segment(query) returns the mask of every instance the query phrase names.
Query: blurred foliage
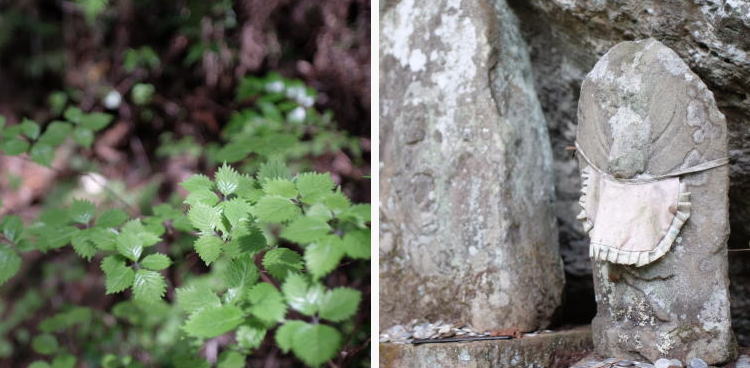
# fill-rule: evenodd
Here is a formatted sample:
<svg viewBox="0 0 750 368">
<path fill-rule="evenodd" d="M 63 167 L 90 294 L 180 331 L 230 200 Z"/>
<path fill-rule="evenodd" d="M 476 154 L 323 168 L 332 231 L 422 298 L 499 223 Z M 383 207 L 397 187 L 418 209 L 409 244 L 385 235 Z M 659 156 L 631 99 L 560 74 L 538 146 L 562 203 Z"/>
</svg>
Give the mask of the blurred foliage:
<svg viewBox="0 0 750 368">
<path fill-rule="evenodd" d="M 365 2 L 204 1 L 86 0 L 51 2 L 29 0 L 0 6 L 0 52 L 14 57 L 0 57 L 0 162 L 12 155 L 52 169 L 55 182 L 25 207 L 0 206 L 0 316 L 0 365 L 44 367 L 243 367 L 276 360 L 281 367 L 298 365 L 369 366 L 369 205 L 352 203 L 369 199 L 367 136 L 369 132 L 369 76 L 369 4 Z M 8 173 L 0 189 L 11 197 L 40 179 L 23 171 Z M 332 45 L 331 35 L 343 38 Z"/>
</svg>

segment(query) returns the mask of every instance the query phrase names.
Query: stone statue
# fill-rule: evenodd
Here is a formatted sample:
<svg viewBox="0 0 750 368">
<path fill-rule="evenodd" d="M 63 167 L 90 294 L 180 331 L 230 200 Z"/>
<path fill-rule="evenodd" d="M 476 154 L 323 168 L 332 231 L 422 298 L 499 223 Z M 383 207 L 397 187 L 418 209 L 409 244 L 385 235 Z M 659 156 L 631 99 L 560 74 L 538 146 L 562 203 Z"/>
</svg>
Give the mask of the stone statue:
<svg viewBox="0 0 750 368">
<path fill-rule="evenodd" d="M 578 109 L 579 124 L 576 144 L 583 182 L 580 202 L 583 209 L 578 217 L 589 237 L 598 313 L 592 323 L 593 339 L 597 353 L 603 356 L 654 361 L 663 357 L 687 360 L 696 356 L 713 365 L 729 361 L 736 356 L 736 344 L 731 330 L 727 272 L 728 202 L 728 167 L 725 117 L 717 108 L 712 93 L 674 51 L 654 39 L 618 43 L 602 57 L 583 81 Z"/>
</svg>

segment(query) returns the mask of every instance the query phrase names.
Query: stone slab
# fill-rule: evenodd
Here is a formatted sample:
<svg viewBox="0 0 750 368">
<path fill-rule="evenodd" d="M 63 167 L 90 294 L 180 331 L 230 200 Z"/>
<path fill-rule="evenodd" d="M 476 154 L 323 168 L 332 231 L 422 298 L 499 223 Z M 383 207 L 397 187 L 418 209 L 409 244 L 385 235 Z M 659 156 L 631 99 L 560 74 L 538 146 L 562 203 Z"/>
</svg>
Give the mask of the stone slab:
<svg viewBox="0 0 750 368">
<path fill-rule="evenodd" d="M 518 339 L 452 343 L 436 343 L 419 345 L 386 343 L 380 344 L 380 368 L 475 368 L 508 367 L 566 368 L 591 351 L 592 345 L 590 328 L 582 327 L 574 329 L 541 334 Z"/>
<path fill-rule="evenodd" d="M 609 368 L 611 364 L 621 361 L 615 358 L 605 358 L 598 356 L 594 353 L 590 353 L 582 359 L 571 366 L 571 368 L 602 368 L 606 367 Z M 725 365 L 717 366 L 710 366 L 708 367 L 729 368 L 750 368 L 750 348 L 747 347 L 739 348 L 740 354 L 736 360 Z M 644 362 L 633 362 L 636 364 L 632 367 L 639 368 L 653 368 L 652 364 Z"/>
</svg>

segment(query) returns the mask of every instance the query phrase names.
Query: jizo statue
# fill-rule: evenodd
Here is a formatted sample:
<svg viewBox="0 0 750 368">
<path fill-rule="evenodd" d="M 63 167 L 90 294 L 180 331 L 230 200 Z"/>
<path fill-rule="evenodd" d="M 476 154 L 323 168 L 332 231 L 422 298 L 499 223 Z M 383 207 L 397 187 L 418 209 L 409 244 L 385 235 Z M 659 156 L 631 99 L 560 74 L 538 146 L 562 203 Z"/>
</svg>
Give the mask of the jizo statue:
<svg viewBox="0 0 750 368">
<path fill-rule="evenodd" d="M 582 83 L 578 114 L 579 121 L 576 146 L 582 175 L 581 213 L 578 217 L 589 236 L 598 312 L 592 324 L 596 352 L 602 356 L 654 360 L 664 357 L 686 360 L 697 356 L 712 365 L 734 359 L 736 347 L 730 324 L 726 244 L 728 233 L 728 167 L 725 117 L 717 108 L 713 95 L 672 49 L 653 39 L 618 44 L 600 59 Z"/>
</svg>

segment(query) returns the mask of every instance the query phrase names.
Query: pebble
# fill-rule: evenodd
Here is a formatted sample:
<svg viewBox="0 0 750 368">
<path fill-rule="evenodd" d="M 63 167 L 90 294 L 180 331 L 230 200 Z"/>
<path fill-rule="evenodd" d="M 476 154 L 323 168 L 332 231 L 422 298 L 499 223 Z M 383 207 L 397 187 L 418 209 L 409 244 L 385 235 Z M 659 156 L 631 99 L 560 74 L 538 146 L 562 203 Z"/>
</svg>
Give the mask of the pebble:
<svg viewBox="0 0 750 368">
<path fill-rule="evenodd" d="M 411 334 L 403 325 L 397 325 L 392 327 L 385 331 L 381 336 L 380 341 L 384 342 L 395 341 L 393 342 L 405 341 L 411 338 Z"/>
<path fill-rule="evenodd" d="M 472 337 L 489 336 L 489 332 L 480 332 L 468 326 L 461 324 L 456 326 L 441 320 L 434 323 L 426 322 L 421 323 L 417 320 L 413 320 L 406 324 L 394 326 L 382 332 L 379 340 L 380 342 L 403 343 L 411 343 L 413 339 L 441 339 L 453 337 Z"/>
<path fill-rule="evenodd" d="M 433 326 L 428 323 L 424 323 L 426 324 L 421 324 L 414 327 L 414 331 L 413 334 L 414 338 L 419 339 L 425 339 L 430 338 L 433 332 Z"/>
<path fill-rule="evenodd" d="M 706 362 L 699 358 L 692 358 L 688 363 L 687 367 L 690 368 L 708 368 L 708 366 Z"/>
<path fill-rule="evenodd" d="M 655 368 L 682 368 L 683 366 L 680 360 L 674 359 L 668 360 L 670 359 L 661 358 L 654 362 L 654 364 Z"/>
<path fill-rule="evenodd" d="M 636 362 L 636 367 L 641 368 L 655 368 L 653 364 L 642 362 Z"/>
<path fill-rule="evenodd" d="M 635 366 L 635 363 L 633 361 L 627 360 L 621 360 L 614 364 L 618 367 L 630 367 Z"/>
</svg>

